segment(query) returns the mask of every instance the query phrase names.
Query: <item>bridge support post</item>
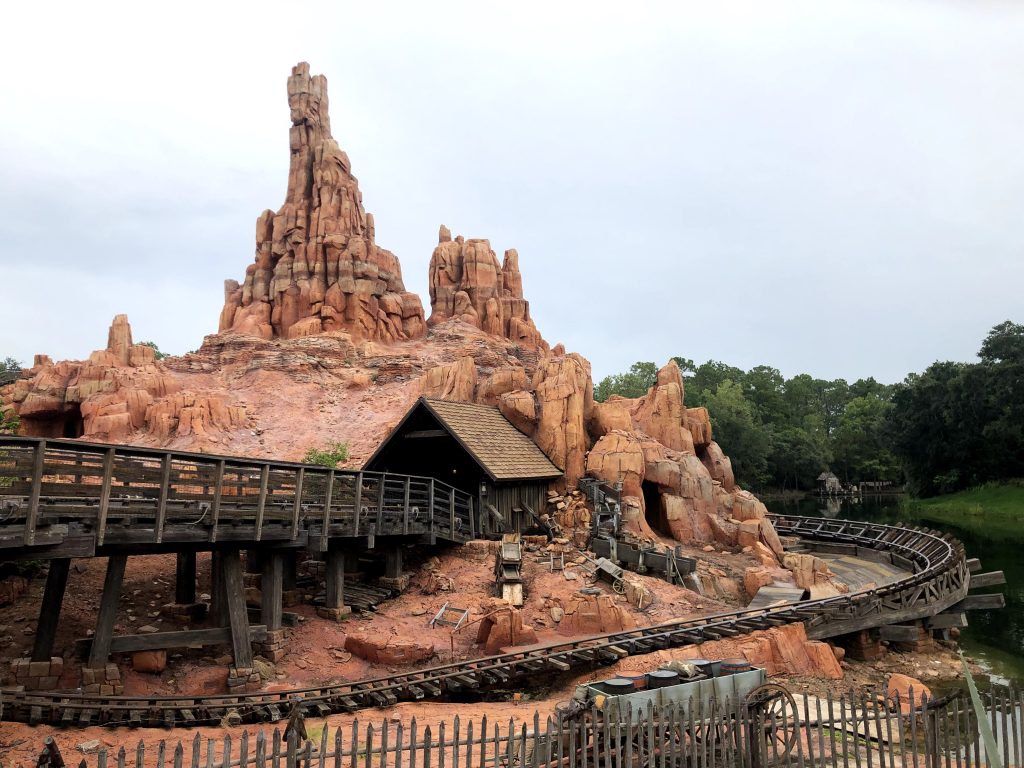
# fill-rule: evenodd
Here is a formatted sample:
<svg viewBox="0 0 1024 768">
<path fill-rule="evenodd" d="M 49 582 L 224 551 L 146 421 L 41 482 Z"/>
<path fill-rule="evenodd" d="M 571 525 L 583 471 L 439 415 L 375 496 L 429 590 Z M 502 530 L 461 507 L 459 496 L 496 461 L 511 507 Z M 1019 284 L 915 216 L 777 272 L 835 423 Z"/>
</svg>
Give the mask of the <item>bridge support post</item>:
<svg viewBox="0 0 1024 768">
<path fill-rule="evenodd" d="M 196 593 L 197 557 L 195 552 L 178 552 L 176 558 L 175 602 L 180 605 L 190 605 L 196 603 Z"/>
<path fill-rule="evenodd" d="M 344 605 L 344 599 L 345 553 L 336 542 L 332 542 L 326 553 L 325 586 L 325 606 L 317 611 L 321 617 L 337 621 L 351 614 L 351 608 Z"/>
<path fill-rule="evenodd" d="M 253 668 L 253 659 L 244 587 L 240 550 L 234 549 L 223 552 L 221 556 L 222 585 L 230 627 L 234 664 L 228 673 L 228 693 L 239 693 L 258 689 L 261 684 L 260 676 Z"/>
<path fill-rule="evenodd" d="M 48 573 L 38 620 L 31 658 L 32 662 L 51 662 L 57 626 L 68 579 L 70 558 L 50 560 Z"/>
<path fill-rule="evenodd" d="M 286 632 L 282 626 L 283 606 L 283 584 L 284 556 L 279 552 L 268 552 L 261 559 L 262 570 L 261 579 L 261 622 L 267 626 L 267 640 L 258 646 L 260 654 L 271 661 L 276 662 L 285 656 Z"/>
<path fill-rule="evenodd" d="M 223 553 L 219 551 L 212 551 L 211 556 L 211 564 L 210 577 L 211 583 L 210 594 L 211 598 L 210 609 L 211 622 L 214 626 L 219 627 L 228 626 L 228 617 L 226 607 L 226 595 L 224 591 L 223 574 Z"/>
<path fill-rule="evenodd" d="M 108 560 L 103 590 L 94 634 L 87 664 L 90 669 L 97 670 L 107 667 L 113 631 L 126 565 L 127 555 L 111 555 Z M 83 671 L 83 682 L 87 682 L 85 676 Z M 106 679 L 110 679 L 109 674 Z"/>
<path fill-rule="evenodd" d="M 409 576 L 402 573 L 403 561 L 403 553 L 400 546 L 395 545 L 388 547 L 385 551 L 385 575 L 380 580 L 380 584 L 385 587 L 401 592 L 408 586 L 409 580 Z"/>
</svg>

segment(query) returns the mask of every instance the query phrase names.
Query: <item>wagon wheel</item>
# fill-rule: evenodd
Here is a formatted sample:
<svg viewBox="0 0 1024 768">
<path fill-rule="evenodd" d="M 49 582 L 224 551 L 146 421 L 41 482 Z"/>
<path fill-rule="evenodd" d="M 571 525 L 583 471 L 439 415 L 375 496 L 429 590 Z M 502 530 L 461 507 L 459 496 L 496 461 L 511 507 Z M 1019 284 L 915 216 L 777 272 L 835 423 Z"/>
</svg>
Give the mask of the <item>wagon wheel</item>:
<svg viewBox="0 0 1024 768">
<path fill-rule="evenodd" d="M 619 594 L 625 594 L 625 584 L 624 580 L 620 578 L 615 580 L 612 585 L 614 591 Z"/>
<path fill-rule="evenodd" d="M 762 752 L 764 765 L 786 761 L 799 735 L 799 712 L 795 699 L 787 689 L 777 684 L 768 683 L 757 687 L 748 694 L 745 700 L 749 726 L 752 730 L 751 737 L 751 746 Z"/>
<path fill-rule="evenodd" d="M 736 732 L 737 725 L 735 721 L 728 713 L 720 711 L 710 713 L 706 719 L 694 722 L 692 730 L 688 725 L 684 730 L 690 741 L 697 745 L 698 752 L 702 753 L 706 750 L 713 750 L 714 754 L 708 756 L 714 760 L 724 752 L 728 744 L 739 745 Z"/>
</svg>

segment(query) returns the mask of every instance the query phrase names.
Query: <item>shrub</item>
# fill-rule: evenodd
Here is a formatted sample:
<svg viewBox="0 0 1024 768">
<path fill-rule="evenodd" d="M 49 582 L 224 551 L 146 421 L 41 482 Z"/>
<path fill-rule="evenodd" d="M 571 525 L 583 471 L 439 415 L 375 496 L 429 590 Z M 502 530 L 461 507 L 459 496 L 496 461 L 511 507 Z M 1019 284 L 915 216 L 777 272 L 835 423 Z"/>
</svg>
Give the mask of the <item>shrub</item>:
<svg viewBox="0 0 1024 768">
<path fill-rule="evenodd" d="M 328 467 L 336 467 L 338 463 L 345 461 L 349 458 L 349 448 L 347 442 L 333 442 L 325 449 L 310 448 L 303 457 L 303 463 L 310 464 L 315 464 Z"/>
</svg>

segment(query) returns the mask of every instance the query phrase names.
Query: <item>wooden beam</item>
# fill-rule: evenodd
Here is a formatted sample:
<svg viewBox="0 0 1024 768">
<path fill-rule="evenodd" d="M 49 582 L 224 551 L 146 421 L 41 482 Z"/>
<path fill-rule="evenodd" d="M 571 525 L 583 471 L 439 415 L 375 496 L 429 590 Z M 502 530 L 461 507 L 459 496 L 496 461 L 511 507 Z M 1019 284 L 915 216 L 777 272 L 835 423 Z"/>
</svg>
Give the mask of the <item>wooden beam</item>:
<svg viewBox="0 0 1024 768">
<path fill-rule="evenodd" d="M 102 545 L 104 540 L 113 478 L 113 470 L 116 454 L 116 449 L 112 447 L 105 452 L 103 466 L 103 474 L 97 522 L 97 545 Z"/>
<path fill-rule="evenodd" d="M 52 656 L 56 632 L 69 573 L 70 557 L 51 560 L 49 568 L 34 639 L 31 660 L 39 662 L 44 661 L 48 662 Z"/>
<path fill-rule="evenodd" d="M 226 605 L 226 595 L 224 591 L 223 566 L 223 552 L 214 550 L 211 555 L 210 580 L 211 584 L 210 593 L 211 597 L 210 614 L 211 621 L 215 626 L 222 627 L 228 624 Z"/>
<path fill-rule="evenodd" d="M 239 550 L 227 550 L 222 555 L 223 584 L 226 595 L 227 609 L 230 627 L 235 667 L 241 669 L 252 669 L 252 652 L 249 635 L 249 628 L 240 555 Z"/>
<path fill-rule="evenodd" d="M 256 530 L 256 541 L 260 541 L 262 537 L 262 531 L 265 512 L 266 499 L 268 492 L 269 472 L 270 468 L 269 464 L 263 464 L 261 468 L 260 479 L 259 493 L 257 505 L 255 526 Z"/>
<path fill-rule="evenodd" d="M 231 639 L 229 627 L 187 630 L 125 635 L 112 637 L 110 643 L 111 653 L 124 653 L 147 650 L 196 647 L 228 643 Z M 249 626 L 250 641 L 260 642 L 266 639 L 268 628 L 262 624 Z M 89 654 L 94 638 L 83 638 L 75 640 L 75 651 L 81 655 Z"/>
<path fill-rule="evenodd" d="M 970 558 L 966 560 L 966 564 L 970 572 L 973 573 L 980 571 L 982 566 L 979 558 Z"/>
<path fill-rule="evenodd" d="M 1002 570 L 984 573 L 972 574 L 969 580 L 969 589 L 996 586 L 1006 584 L 1006 579 Z"/>
<path fill-rule="evenodd" d="M 335 482 L 335 470 L 332 469 L 328 471 L 322 520 L 322 527 L 320 545 L 320 551 L 326 551 L 328 548 L 330 523 L 331 519 L 331 508 L 334 484 Z"/>
<path fill-rule="evenodd" d="M 305 468 L 300 466 L 296 474 L 295 497 L 292 516 L 292 539 L 297 538 L 299 530 L 299 526 L 301 509 L 301 501 L 303 492 Z"/>
<path fill-rule="evenodd" d="M 26 520 L 24 532 L 24 542 L 28 547 L 35 544 L 35 533 L 39 515 L 40 497 L 46 447 L 46 440 L 40 440 L 36 445 L 34 450 L 33 467 L 28 514 Z"/>
<path fill-rule="evenodd" d="M 337 609 L 344 606 L 344 570 L 345 554 L 343 550 L 336 546 L 331 546 L 326 553 L 325 588 L 325 607 L 329 609 Z"/>
<path fill-rule="evenodd" d="M 894 642 L 913 642 L 919 639 L 921 634 L 921 628 L 916 625 L 886 625 L 878 628 L 879 637 L 883 640 Z"/>
<path fill-rule="evenodd" d="M 969 595 L 949 609 L 950 612 L 955 612 L 975 610 L 986 610 L 997 609 L 1005 607 L 1005 596 L 1001 593 L 994 593 L 990 594 L 985 594 Z"/>
<path fill-rule="evenodd" d="M 943 629 L 955 627 L 960 628 L 968 626 L 967 618 L 965 613 L 961 612 L 957 613 L 940 613 L 926 620 L 926 623 L 929 628 L 939 629 Z"/>
<path fill-rule="evenodd" d="M 282 599 L 283 585 L 283 555 L 279 552 L 264 552 L 261 585 L 261 620 L 268 630 L 277 630 L 282 626 L 283 603 Z"/>
<path fill-rule="evenodd" d="M 209 536 L 209 542 L 215 542 L 217 538 L 217 529 L 219 520 L 225 470 L 225 460 L 219 459 L 217 465 L 211 512 L 211 526 Z"/>
<path fill-rule="evenodd" d="M 411 431 L 404 434 L 403 437 L 409 439 L 447 437 L 449 433 L 443 429 L 428 429 L 426 430 L 421 430 Z"/>
<path fill-rule="evenodd" d="M 189 552 L 178 552 L 176 556 L 175 602 L 179 604 L 191 604 L 196 602 L 196 595 L 197 555 L 193 550 Z"/>
<path fill-rule="evenodd" d="M 127 559 L 127 555 L 111 555 L 108 560 L 103 590 L 92 644 L 87 663 L 89 668 L 98 668 L 107 664 L 111 651 L 111 641 Z"/>
<path fill-rule="evenodd" d="M 168 497 L 170 490 L 170 479 L 172 460 L 172 453 L 166 453 L 163 458 L 162 463 L 160 487 L 159 494 L 158 507 L 155 524 L 155 539 L 158 544 L 162 541 L 163 534 L 163 530 L 166 519 Z"/>
</svg>

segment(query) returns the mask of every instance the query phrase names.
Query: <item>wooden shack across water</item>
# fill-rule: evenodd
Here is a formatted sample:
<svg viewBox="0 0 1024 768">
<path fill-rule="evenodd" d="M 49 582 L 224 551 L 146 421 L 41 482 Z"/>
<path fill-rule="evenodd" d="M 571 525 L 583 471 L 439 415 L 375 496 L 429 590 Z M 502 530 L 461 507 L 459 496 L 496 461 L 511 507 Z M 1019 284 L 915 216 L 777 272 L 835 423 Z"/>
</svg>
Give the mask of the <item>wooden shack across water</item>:
<svg viewBox="0 0 1024 768">
<path fill-rule="evenodd" d="M 493 406 L 421 397 L 403 418 L 365 464 L 365 470 L 421 475 L 443 481 L 474 496 L 478 530 L 486 535 L 525 530 L 535 525 L 535 515 L 544 513 L 548 484 L 564 475 L 528 436 L 519 431 Z"/>
</svg>

